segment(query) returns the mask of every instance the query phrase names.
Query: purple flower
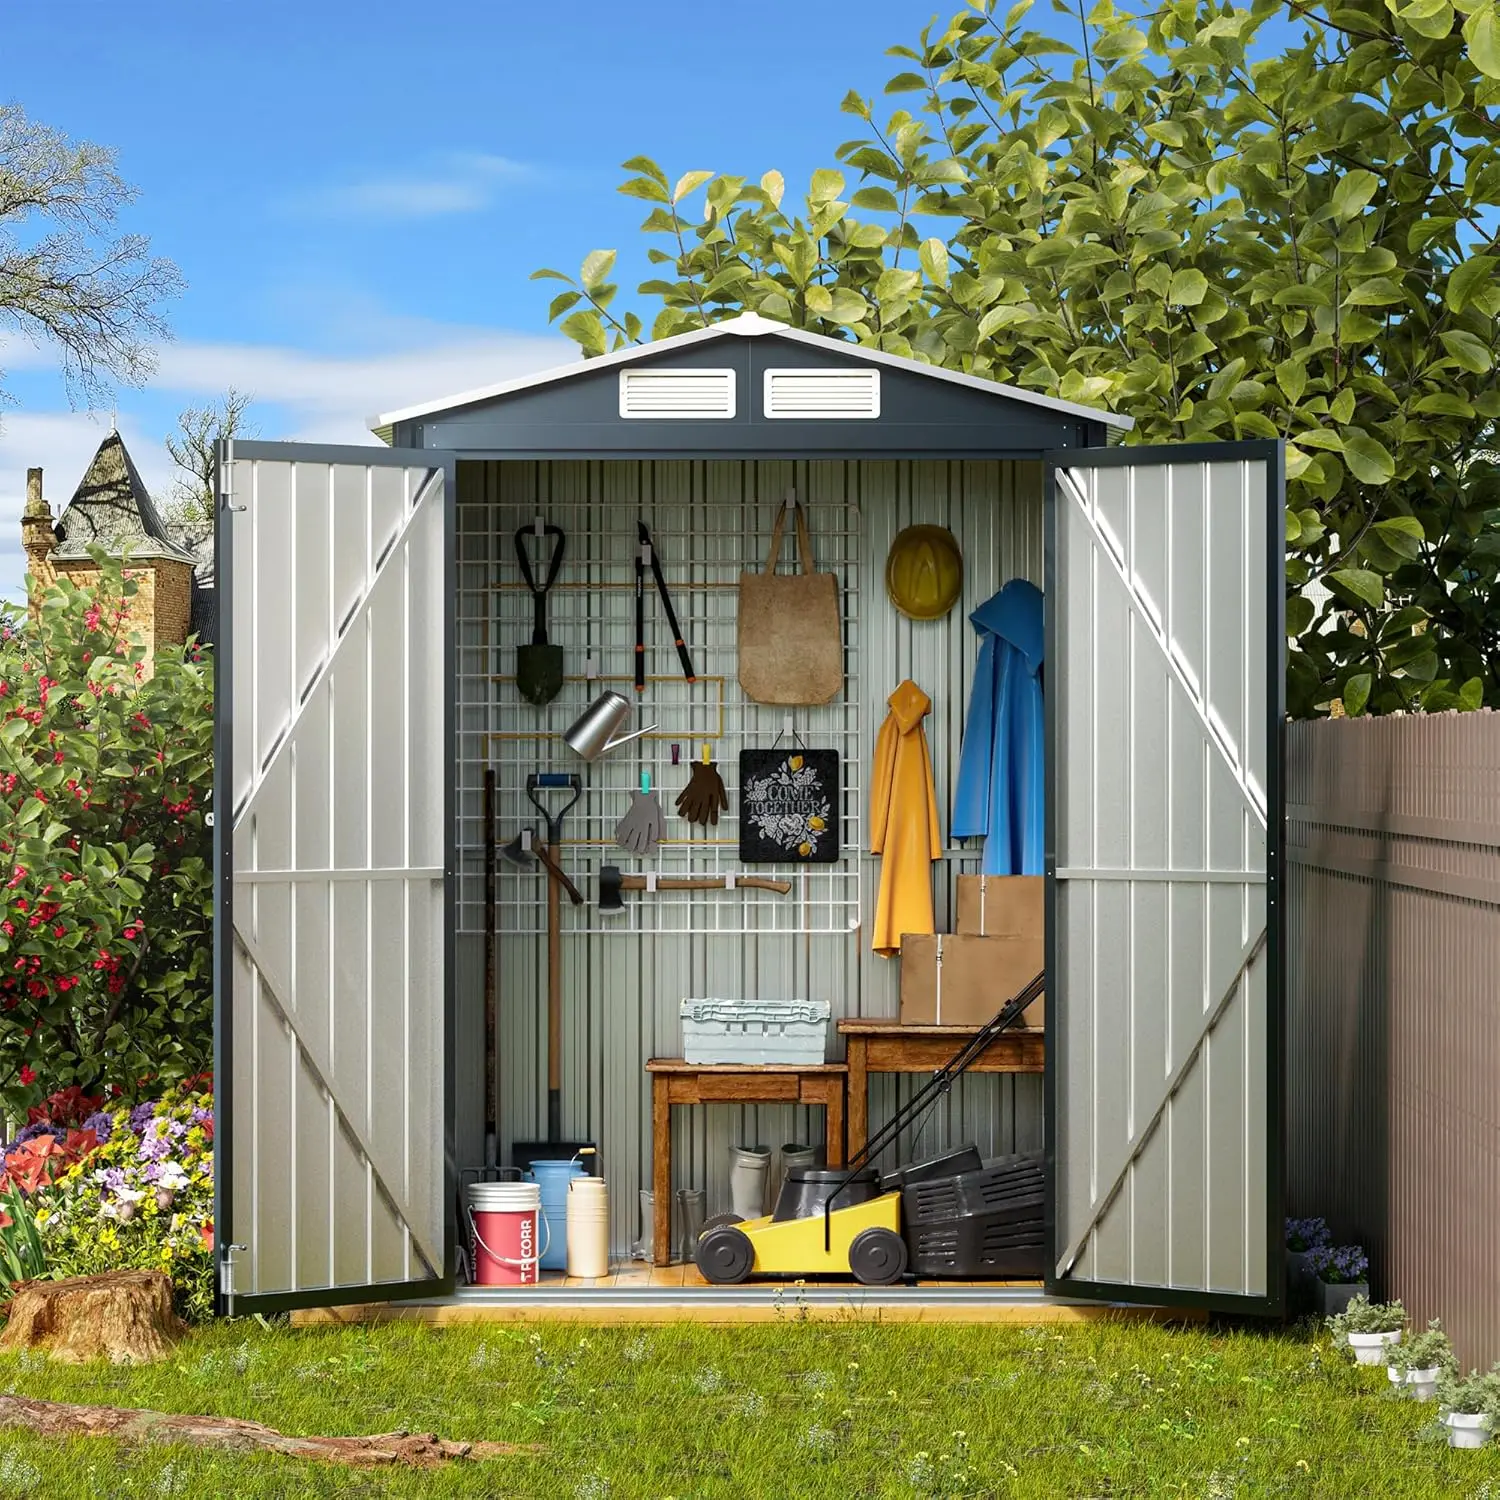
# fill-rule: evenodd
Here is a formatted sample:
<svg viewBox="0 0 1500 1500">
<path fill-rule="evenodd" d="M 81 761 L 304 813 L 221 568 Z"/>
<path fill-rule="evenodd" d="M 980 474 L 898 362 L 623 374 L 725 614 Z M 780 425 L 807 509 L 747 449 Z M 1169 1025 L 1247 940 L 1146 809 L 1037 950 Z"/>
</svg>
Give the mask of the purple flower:
<svg viewBox="0 0 1500 1500">
<path fill-rule="evenodd" d="M 113 1117 L 109 1112 L 101 1110 L 87 1117 L 83 1123 L 83 1128 L 93 1130 L 100 1145 L 107 1144 L 113 1132 Z"/>
<path fill-rule="evenodd" d="M 158 1105 L 154 1102 L 144 1102 L 132 1108 L 129 1115 L 129 1127 L 137 1135 L 143 1134 L 154 1117 Z"/>
<path fill-rule="evenodd" d="M 106 1189 L 112 1192 L 117 1193 L 126 1187 L 126 1183 L 124 1169 L 116 1167 L 106 1169 L 99 1175 Z"/>
<path fill-rule="evenodd" d="M 213 1112 L 212 1108 L 195 1107 L 191 1114 L 191 1120 L 194 1125 L 200 1125 L 211 1124 L 213 1120 Z"/>
<path fill-rule="evenodd" d="M 1316 1277 L 1326 1283 L 1355 1283 L 1365 1281 L 1368 1270 L 1368 1259 L 1361 1246 L 1354 1245 L 1338 1247 L 1324 1245 L 1315 1247 L 1308 1252 L 1308 1264 Z"/>
<path fill-rule="evenodd" d="M 43 1120 L 35 1122 L 24 1127 L 17 1135 L 11 1146 L 18 1146 L 44 1135 L 56 1137 L 65 1134 L 65 1128 L 52 1122 Z"/>
<path fill-rule="evenodd" d="M 1286 1248 L 1294 1252 L 1305 1252 L 1331 1244 L 1331 1234 L 1325 1219 L 1321 1217 L 1289 1218 L 1285 1220 L 1285 1238 Z"/>
</svg>

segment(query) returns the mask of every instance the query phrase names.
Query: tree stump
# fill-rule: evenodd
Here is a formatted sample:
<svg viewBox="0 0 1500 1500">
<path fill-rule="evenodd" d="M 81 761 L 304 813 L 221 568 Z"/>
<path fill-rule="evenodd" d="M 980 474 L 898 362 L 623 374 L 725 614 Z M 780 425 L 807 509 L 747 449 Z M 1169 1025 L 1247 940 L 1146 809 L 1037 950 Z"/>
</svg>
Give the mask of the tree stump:
<svg viewBox="0 0 1500 1500">
<path fill-rule="evenodd" d="M 119 1363 L 147 1363 L 166 1357 L 185 1329 L 173 1312 L 171 1282 L 163 1272 L 128 1270 L 91 1276 L 24 1282 L 16 1287 L 4 1333 L 0 1337 L 0 1350 L 39 1349 L 58 1361 L 73 1362 L 106 1359 Z"/>
</svg>

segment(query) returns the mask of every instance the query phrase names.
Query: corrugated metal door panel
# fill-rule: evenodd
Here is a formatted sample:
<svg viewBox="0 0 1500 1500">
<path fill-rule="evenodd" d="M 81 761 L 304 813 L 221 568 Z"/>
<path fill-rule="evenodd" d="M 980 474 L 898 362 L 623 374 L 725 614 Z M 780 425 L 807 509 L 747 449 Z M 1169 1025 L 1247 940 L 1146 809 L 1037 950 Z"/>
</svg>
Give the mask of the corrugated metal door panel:
<svg viewBox="0 0 1500 1500">
<path fill-rule="evenodd" d="M 453 757 L 447 695 L 450 460 L 440 455 L 245 442 L 221 452 L 219 550 L 229 651 L 221 654 L 216 880 L 219 909 L 216 1021 L 219 1110 L 216 1224 L 222 1252 L 221 1300 L 227 1311 L 243 1312 L 441 1289 L 451 1284 L 449 971 L 447 790 Z"/>
<path fill-rule="evenodd" d="M 1283 1293 L 1269 1256 L 1280 1243 L 1280 933 L 1268 927 L 1267 889 L 1279 883 L 1280 798 L 1282 469 L 1279 444 L 1225 444 L 1186 449 L 1121 449 L 1052 455 L 1048 509 L 1049 872 L 1050 907 L 1047 1108 L 1054 1161 L 1050 1210 L 1054 1289 L 1090 1295 L 1275 1310 Z"/>
</svg>

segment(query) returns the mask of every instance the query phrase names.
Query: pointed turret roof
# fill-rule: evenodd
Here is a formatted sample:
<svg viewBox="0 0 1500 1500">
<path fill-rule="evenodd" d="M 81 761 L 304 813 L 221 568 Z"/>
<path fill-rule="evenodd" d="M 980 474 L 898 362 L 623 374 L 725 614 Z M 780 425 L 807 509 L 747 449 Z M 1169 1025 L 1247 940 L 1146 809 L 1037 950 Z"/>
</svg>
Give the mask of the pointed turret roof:
<svg viewBox="0 0 1500 1500">
<path fill-rule="evenodd" d="M 84 558 L 90 545 L 99 545 L 116 554 L 128 549 L 132 558 L 168 557 L 192 563 L 193 555 L 172 540 L 118 432 L 111 432 L 101 443 L 89 467 L 54 528 L 60 543 L 54 555 L 57 559 Z"/>
</svg>

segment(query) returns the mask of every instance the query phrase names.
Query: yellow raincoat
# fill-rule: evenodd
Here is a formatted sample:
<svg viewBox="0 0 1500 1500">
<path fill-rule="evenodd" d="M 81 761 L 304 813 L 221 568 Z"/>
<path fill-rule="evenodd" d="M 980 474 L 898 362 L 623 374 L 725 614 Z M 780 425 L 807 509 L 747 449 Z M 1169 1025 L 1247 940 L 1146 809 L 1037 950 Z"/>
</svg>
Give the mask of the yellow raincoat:
<svg viewBox="0 0 1500 1500">
<path fill-rule="evenodd" d="M 899 955 L 903 933 L 930 934 L 935 930 L 930 863 L 941 857 L 942 847 L 930 753 L 921 722 L 931 709 L 931 699 L 908 679 L 887 699 L 890 711 L 877 736 L 871 803 L 871 852 L 884 856 L 872 944 L 875 952 L 887 957 Z"/>
</svg>

